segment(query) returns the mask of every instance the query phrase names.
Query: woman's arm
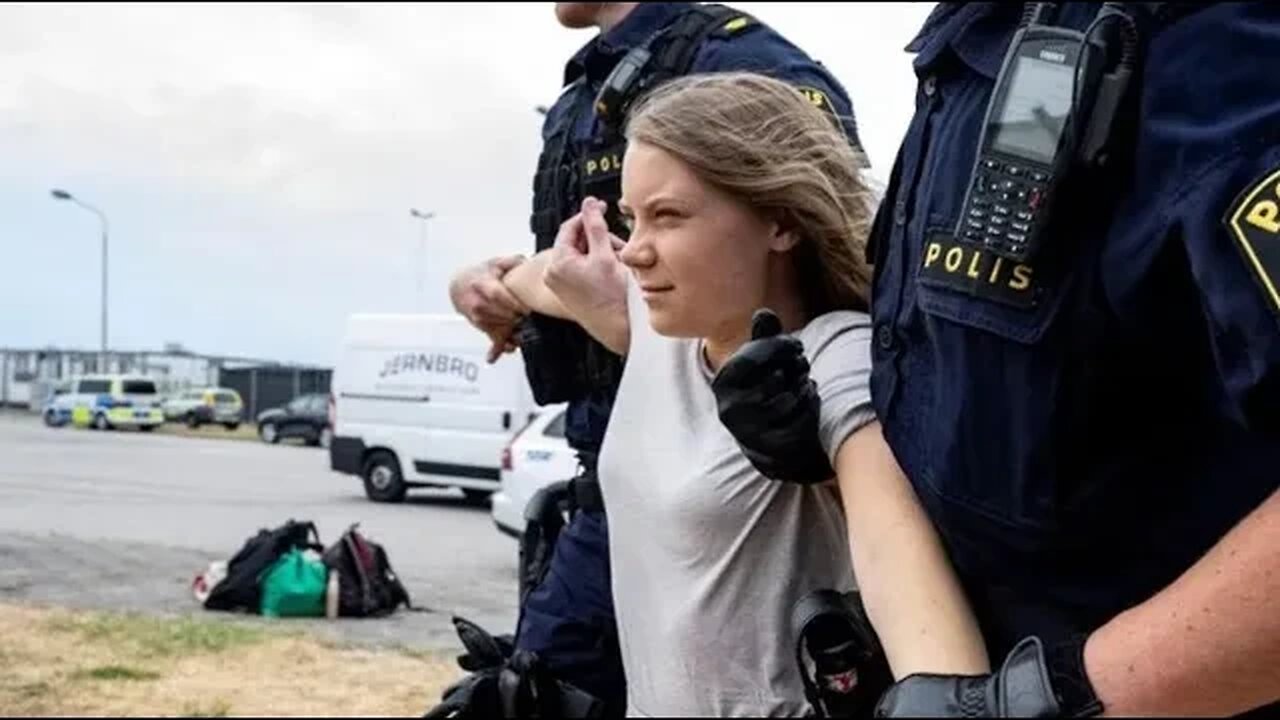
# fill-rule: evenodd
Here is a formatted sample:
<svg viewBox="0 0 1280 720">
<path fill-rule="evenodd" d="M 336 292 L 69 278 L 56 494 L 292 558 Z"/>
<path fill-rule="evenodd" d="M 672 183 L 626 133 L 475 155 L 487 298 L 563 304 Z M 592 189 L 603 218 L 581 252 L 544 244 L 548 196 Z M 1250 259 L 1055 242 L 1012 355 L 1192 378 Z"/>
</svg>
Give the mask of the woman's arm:
<svg viewBox="0 0 1280 720">
<path fill-rule="evenodd" d="M 836 456 L 837 479 L 845 512 L 855 575 L 866 611 L 885 651 L 895 680 L 914 673 L 937 673 L 955 675 L 983 674 L 990 671 L 985 645 L 965 595 L 934 528 L 883 437 L 879 423 L 873 422 L 857 431 L 841 444 Z"/>
<path fill-rule="evenodd" d="M 502 279 L 508 290 L 530 310 L 546 315 L 562 319 L 577 320 L 548 287 L 544 280 L 545 271 L 551 261 L 554 248 L 538 253 L 531 259 L 509 270 Z"/>
</svg>

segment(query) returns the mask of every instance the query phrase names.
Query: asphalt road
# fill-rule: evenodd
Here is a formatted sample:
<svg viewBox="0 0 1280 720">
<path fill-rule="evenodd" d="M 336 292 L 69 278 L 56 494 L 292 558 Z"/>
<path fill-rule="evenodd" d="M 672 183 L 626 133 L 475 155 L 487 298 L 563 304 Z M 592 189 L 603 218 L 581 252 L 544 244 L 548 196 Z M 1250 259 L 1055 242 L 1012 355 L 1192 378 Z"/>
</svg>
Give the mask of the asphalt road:
<svg viewBox="0 0 1280 720">
<path fill-rule="evenodd" d="M 189 581 L 213 559 L 227 559 L 259 528 L 277 526 L 291 518 L 316 522 L 325 545 L 335 540 L 354 521 L 368 538 L 383 545 L 416 604 L 432 610 L 377 619 L 279 620 L 346 641 L 430 649 L 456 649 L 458 645 L 449 617 L 461 614 L 498 633 L 512 632 L 516 614 L 516 543 L 495 530 L 486 507 L 469 506 L 456 491 L 418 491 L 399 506 L 369 503 L 358 480 L 329 470 L 327 452 L 315 448 L 237 441 L 45 427 L 31 416 L 0 412 L 0 601 L 26 601 L 76 607 L 218 617 L 224 614 L 203 611 L 190 594 Z"/>
</svg>

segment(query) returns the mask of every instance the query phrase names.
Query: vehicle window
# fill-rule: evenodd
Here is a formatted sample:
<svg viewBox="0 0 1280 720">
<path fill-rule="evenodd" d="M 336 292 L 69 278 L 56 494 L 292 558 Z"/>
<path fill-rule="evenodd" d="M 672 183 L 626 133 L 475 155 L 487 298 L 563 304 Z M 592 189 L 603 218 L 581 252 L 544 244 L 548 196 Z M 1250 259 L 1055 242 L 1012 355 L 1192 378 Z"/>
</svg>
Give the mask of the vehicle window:
<svg viewBox="0 0 1280 720">
<path fill-rule="evenodd" d="M 562 410 L 547 426 L 543 433 L 546 437 L 565 438 L 565 414 Z"/>
<path fill-rule="evenodd" d="M 65 385 L 58 385 L 53 388 L 53 395 L 56 396 L 64 395 L 69 392 L 69 388 Z"/>
<path fill-rule="evenodd" d="M 82 394 L 97 394 L 110 393 L 111 389 L 111 382 L 108 380 L 80 380 L 78 392 Z"/>
<path fill-rule="evenodd" d="M 127 380 L 122 382 L 123 388 L 123 393 L 129 395 L 156 395 L 157 391 L 155 383 L 149 380 Z"/>
<path fill-rule="evenodd" d="M 235 404 L 238 400 L 235 394 L 230 392 L 222 391 L 214 394 L 216 404 Z"/>
<path fill-rule="evenodd" d="M 311 399 L 311 412 L 318 415 L 322 415 L 327 413 L 327 396 L 315 395 Z"/>
<path fill-rule="evenodd" d="M 290 412 L 297 413 L 302 413 L 307 412 L 309 402 L 309 398 L 302 396 L 294 399 L 288 403 L 287 408 Z"/>
</svg>

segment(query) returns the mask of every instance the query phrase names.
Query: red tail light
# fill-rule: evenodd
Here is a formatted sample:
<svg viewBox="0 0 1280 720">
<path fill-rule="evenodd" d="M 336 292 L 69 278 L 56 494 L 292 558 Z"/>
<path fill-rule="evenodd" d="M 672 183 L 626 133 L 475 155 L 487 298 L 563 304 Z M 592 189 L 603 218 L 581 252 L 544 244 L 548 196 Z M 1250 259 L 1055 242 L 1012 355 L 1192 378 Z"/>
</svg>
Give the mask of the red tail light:
<svg viewBox="0 0 1280 720">
<path fill-rule="evenodd" d="M 513 471 L 513 464 L 512 453 L 510 445 L 503 448 L 501 455 L 501 469 L 504 471 Z"/>
<path fill-rule="evenodd" d="M 329 393 L 328 400 L 327 414 L 329 425 L 331 430 L 336 430 L 336 402 L 332 393 Z"/>
</svg>

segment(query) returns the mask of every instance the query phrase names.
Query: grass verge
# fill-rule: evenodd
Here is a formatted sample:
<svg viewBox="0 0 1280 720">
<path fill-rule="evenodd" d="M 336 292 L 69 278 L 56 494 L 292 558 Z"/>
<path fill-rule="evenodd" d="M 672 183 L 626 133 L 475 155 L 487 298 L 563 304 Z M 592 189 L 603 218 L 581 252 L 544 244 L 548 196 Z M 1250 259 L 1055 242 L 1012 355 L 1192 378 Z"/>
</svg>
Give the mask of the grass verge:
<svg viewBox="0 0 1280 720">
<path fill-rule="evenodd" d="M 230 618 L 160 618 L 0 604 L 0 715 L 161 716 L 218 717 L 238 715 L 419 716 L 438 699 L 444 688 L 460 676 L 451 654 L 392 649 L 378 650 L 337 646 L 299 633 L 260 627 Z"/>
</svg>

